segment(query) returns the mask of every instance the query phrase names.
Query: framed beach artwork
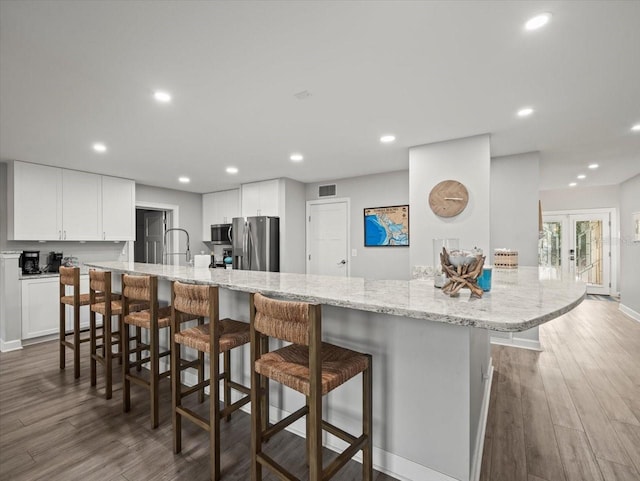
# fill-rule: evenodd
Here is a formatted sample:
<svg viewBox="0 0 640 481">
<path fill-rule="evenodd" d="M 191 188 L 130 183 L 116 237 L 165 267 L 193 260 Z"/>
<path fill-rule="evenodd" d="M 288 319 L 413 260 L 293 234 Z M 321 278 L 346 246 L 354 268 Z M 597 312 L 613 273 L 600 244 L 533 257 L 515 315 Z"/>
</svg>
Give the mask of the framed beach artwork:
<svg viewBox="0 0 640 481">
<path fill-rule="evenodd" d="M 633 241 L 636 242 L 640 242 L 640 212 L 634 212 L 636 213 L 632 213 L 633 231 Z"/>
<path fill-rule="evenodd" d="M 409 205 L 397 205 L 399 206 L 377 207 L 364 209 L 364 243 L 365 247 L 383 246 L 409 246 Z"/>
</svg>

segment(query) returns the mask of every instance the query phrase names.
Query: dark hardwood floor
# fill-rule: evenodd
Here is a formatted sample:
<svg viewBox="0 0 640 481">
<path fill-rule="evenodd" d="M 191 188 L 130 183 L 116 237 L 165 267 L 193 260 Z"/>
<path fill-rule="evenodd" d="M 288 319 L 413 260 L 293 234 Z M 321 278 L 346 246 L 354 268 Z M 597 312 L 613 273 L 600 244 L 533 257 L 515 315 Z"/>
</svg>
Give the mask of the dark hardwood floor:
<svg viewBox="0 0 640 481">
<path fill-rule="evenodd" d="M 566 315 L 541 326 L 540 336 L 544 351 L 539 352 L 494 346 L 492 352 L 495 367 L 480 481 L 640 481 L 640 324 L 621 314 L 615 302 L 588 300 Z M 97 390 L 90 387 L 85 351 L 81 379 L 74 381 L 72 369 L 60 371 L 57 366 L 57 343 L 47 342 L 9 353 L 0 354 L 0 480 L 81 480 L 85 481 L 208 480 L 207 433 L 184 421 L 183 453 L 173 455 L 168 380 L 162 381 L 161 426 L 154 431 L 149 428 L 147 395 L 140 388 L 132 387 L 132 412 L 124 415 L 121 410 L 121 392 L 117 384 L 113 400 L 104 400 L 99 377 Z M 239 413 L 222 426 L 222 472 L 225 480 L 249 480 L 249 415 Z M 304 471 L 304 440 L 285 431 L 269 443 L 269 451 L 301 475 Z M 352 462 L 338 475 L 337 480 L 360 480 L 360 464 Z M 394 478 L 376 472 L 375 481 L 388 481 Z"/>
<path fill-rule="evenodd" d="M 98 389 L 90 387 L 87 345 L 83 345 L 81 378 L 75 381 L 71 361 L 67 355 L 67 369 L 61 372 L 58 367 L 58 343 L 53 341 L 26 347 L 22 350 L 0 354 L 0 481 L 25 481 L 41 480 L 54 481 L 118 481 L 177 480 L 204 481 L 209 479 L 208 434 L 188 421 L 183 421 L 183 448 L 180 454 L 173 454 L 172 441 L 170 382 L 167 378 L 161 382 L 160 425 L 155 431 L 150 428 L 146 390 L 132 384 L 132 411 L 126 414 L 122 412 L 121 384 L 116 381 L 112 400 L 105 401 L 101 367 L 98 366 Z M 251 427 L 249 415 L 239 412 L 221 426 L 221 468 L 224 481 L 250 480 L 249 448 Z M 282 432 L 267 443 L 265 451 L 304 480 L 306 471 L 305 441 L 292 433 Z M 344 481 L 361 479 L 361 464 L 351 460 L 334 479 Z M 394 481 L 392 477 L 376 472 L 373 481 Z M 198 405 L 195 401 L 190 406 L 206 415 L 208 404 Z M 325 449 L 325 463 L 337 455 Z M 115 362 L 114 380 L 120 380 L 119 365 Z M 275 476 L 264 471 L 264 480 L 277 480 Z"/>
</svg>

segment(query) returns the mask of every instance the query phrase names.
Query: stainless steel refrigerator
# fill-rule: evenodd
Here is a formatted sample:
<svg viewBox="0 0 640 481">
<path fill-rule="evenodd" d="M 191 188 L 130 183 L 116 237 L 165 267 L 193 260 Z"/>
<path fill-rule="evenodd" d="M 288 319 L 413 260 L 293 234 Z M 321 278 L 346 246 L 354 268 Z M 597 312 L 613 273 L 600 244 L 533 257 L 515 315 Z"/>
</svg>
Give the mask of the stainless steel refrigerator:
<svg viewBox="0 0 640 481">
<path fill-rule="evenodd" d="M 258 216 L 256 217 L 246 217 L 232 218 L 232 245 L 233 269 L 279 272 L 279 217 Z"/>
</svg>

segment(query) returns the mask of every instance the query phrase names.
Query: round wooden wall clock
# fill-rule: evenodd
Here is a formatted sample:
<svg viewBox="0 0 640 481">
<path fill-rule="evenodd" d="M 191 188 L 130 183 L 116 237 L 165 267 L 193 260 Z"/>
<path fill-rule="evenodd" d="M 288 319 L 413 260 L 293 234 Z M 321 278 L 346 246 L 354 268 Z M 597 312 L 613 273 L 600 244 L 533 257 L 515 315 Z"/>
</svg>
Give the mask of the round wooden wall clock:
<svg viewBox="0 0 640 481">
<path fill-rule="evenodd" d="M 453 180 L 445 180 L 434 186 L 429 195 L 429 205 L 432 211 L 437 215 L 441 217 L 452 217 L 457 215 L 463 211 L 467 205 L 469 197 L 466 187 L 460 182 Z"/>
</svg>

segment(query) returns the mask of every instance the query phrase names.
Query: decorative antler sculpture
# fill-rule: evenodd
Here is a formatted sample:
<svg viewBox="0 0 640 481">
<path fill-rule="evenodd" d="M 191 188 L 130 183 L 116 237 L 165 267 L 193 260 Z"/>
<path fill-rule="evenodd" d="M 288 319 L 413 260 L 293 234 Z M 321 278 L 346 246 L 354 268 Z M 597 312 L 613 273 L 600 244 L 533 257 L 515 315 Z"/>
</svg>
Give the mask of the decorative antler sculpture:
<svg viewBox="0 0 640 481">
<path fill-rule="evenodd" d="M 467 255 L 451 256 L 444 247 L 440 256 L 443 272 L 448 276 L 448 282 L 443 286 L 442 291 L 452 297 L 459 296 L 459 291 L 463 288 L 467 288 L 471 290 L 471 297 L 481 298 L 483 294 L 483 290 L 477 284 L 477 278 L 482 274 L 485 256 L 481 255 Z M 452 262 L 452 256 L 455 260 L 455 266 Z"/>
</svg>

